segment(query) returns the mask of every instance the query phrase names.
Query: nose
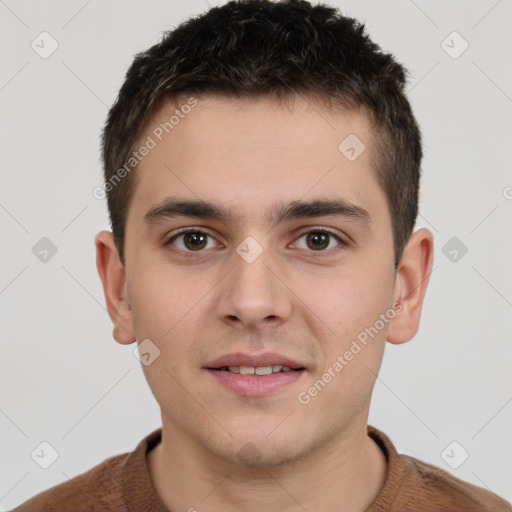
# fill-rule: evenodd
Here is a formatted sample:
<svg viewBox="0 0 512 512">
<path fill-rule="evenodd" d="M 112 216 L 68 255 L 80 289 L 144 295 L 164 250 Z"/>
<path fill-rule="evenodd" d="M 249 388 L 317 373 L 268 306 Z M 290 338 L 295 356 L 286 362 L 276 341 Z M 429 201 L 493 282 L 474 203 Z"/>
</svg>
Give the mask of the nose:
<svg viewBox="0 0 512 512">
<path fill-rule="evenodd" d="M 236 329 L 254 332 L 276 327 L 286 321 L 291 316 L 292 306 L 287 288 L 283 283 L 283 278 L 280 274 L 278 265 L 271 257 L 269 251 L 263 251 L 257 259 L 249 263 L 236 253 L 232 254 L 233 262 L 232 269 L 221 282 L 220 295 L 217 308 L 218 315 L 221 320 Z"/>
</svg>

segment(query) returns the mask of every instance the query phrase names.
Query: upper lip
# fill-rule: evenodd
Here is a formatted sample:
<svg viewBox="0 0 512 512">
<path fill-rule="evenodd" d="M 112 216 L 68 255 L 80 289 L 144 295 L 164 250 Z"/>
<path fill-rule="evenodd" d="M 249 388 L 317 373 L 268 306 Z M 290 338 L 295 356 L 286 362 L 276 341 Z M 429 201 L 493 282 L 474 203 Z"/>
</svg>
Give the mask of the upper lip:
<svg viewBox="0 0 512 512">
<path fill-rule="evenodd" d="M 205 365 L 206 368 L 215 369 L 231 366 L 244 366 L 253 367 L 278 365 L 287 366 L 294 369 L 304 368 L 304 365 L 280 354 L 272 352 L 268 352 L 257 355 L 250 355 L 239 352 L 223 355 L 211 361 Z"/>
</svg>

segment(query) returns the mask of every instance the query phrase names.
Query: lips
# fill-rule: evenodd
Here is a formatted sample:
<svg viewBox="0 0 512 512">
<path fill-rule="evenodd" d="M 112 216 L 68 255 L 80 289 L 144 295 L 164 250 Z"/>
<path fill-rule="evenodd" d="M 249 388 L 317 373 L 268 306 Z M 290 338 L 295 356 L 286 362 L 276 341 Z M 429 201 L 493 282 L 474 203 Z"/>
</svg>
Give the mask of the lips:
<svg viewBox="0 0 512 512">
<path fill-rule="evenodd" d="M 211 361 L 205 365 L 205 369 L 216 370 L 220 370 L 223 368 L 232 366 L 245 367 L 263 367 L 280 365 L 289 367 L 293 370 L 305 369 L 304 365 L 294 360 L 280 354 L 272 352 L 269 352 L 257 355 L 250 355 L 238 352 L 224 355 Z"/>
</svg>

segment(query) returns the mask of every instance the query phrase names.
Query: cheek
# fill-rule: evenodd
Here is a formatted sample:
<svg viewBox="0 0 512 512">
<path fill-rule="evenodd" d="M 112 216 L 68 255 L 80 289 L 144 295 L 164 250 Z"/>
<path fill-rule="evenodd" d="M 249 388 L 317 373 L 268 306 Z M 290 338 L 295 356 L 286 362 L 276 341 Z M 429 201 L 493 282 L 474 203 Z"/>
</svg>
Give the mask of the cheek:
<svg viewBox="0 0 512 512">
<path fill-rule="evenodd" d="M 304 302 L 315 314 L 316 324 L 321 320 L 325 325 L 328 338 L 337 340 L 339 346 L 356 337 L 359 333 L 372 326 L 379 319 L 380 315 L 386 312 L 392 304 L 393 280 L 383 272 L 373 272 L 367 267 L 356 268 L 352 266 L 328 277 L 322 282 L 314 280 L 310 283 L 302 282 L 305 286 L 299 292 L 301 296 L 305 298 Z"/>
<path fill-rule="evenodd" d="M 214 282 L 210 283 L 208 278 L 198 279 L 170 269 L 163 266 L 156 269 L 147 268 L 143 271 L 137 272 L 137 276 L 131 281 L 130 297 L 132 298 L 132 309 L 136 325 L 137 339 L 142 336 L 155 340 L 156 344 L 170 341 L 196 321 L 202 306 L 201 298 L 212 288 Z"/>
<path fill-rule="evenodd" d="M 206 323 L 212 316 L 208 300 L 208 292 L 214 284 L 214 279 L 206 277 L 200 279 L 164 266 L 155 267 L 139 265 L 142 270 L 131 280 L 130 296 L 132 300 L 132 310 L 137 340 L 149 339 L 160 350 L 159 355 L 151 365 L 143 366 L 143 370 L 150 386 L 155 394 L 160 390 L 166 390 L 158 400 L 165 400 L 183 391 L 177 383 L 182 381 L 185 374 L 190 378 L 190 372 L 197 371 L 193 367 L 198 354 L 197 341 L 205 338 L 200 334 Z"/>
<path fill-rule="evenodd" d="M 314 382 L 322 381 L 326 386 L 319 382 L 318 400 L 314 399 L 313 409 L 319 406 L 319 413 L 329 403 L 336 403 L 348 414 L 348 409 L 358 409 L 364 406 L 369 399 L 382 361 L 387 331 L 394 314 L 392 307 L 392 281 L 389 274 L 381 273 L 380 280 L 376 281 L 379 274 L 353 268 L 350 272 L 340 273 L 337 278 L 331 280 L 329 286 L 324 293 L 317 292 L 308 298 L 317 304 L 315 311 L 329 328 L 326 335 L 319 337 L 323 359 L 323 367 L 317 368 L 314 377 Z M 343 411 L 339 411 L 343 417 Z"/>
<path fill-rule="evenodd" d="M 322 367 L 317 368 L 311 380 L 312 387 L 307 390 L 302 390 L 306 393 L 305 400 L 311 399 L 308 412 L 310 418 L 324 415 L 327 409 L 331 410 L 329 423 L 334 425 L 343 418 L 350 418 L 358 411 L 363 411 L 368 404 L 383 359 L 387 329 L 393 317 L 393 310 L 389 310 L 388 301 L 389 292 L 384 292 L 384 285 L 380 291 L 370 284 L 363 286 L 364 280 L 346 280 L 347 289 L 330 293 L 327 298 L 324 294 L 322 312 L 318 315 L 325 318 L 333 332 L 320 340 L 321 348 L 324 355 Z"/>
<path fill-rule="evenodd" d="M 149 339 L 158 349 L 158 356 L 148 365 L 142 364 L 142 369 L 149 386 L 157 401 L 165 409 L 172 407 L 176 414 L 185 414 L 182 402 L 176 398 L 183 395 L 182 385 L 187 367 L 184 363 L 193 357 L 193 347 L 194 331 L 198 323 L 198 316 L 201 304 L 197 302 L 204 293 L 201 288 L 184 285 L 184 279 L 174 278 L 176 274 L 162 268 L 157 272 L 147 268 L 137 274 L 137 278 L 132 280 L 132 309 L 135 325 L 136 336 L 139 341 Z"/>
</svg>

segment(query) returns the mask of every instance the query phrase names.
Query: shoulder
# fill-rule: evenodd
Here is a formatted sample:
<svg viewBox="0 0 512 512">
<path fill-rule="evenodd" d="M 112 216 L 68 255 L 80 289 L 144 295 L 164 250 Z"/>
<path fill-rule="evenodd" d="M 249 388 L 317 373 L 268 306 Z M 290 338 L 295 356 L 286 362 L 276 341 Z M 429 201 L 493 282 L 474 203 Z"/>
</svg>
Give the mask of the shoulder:
<svg viewBox="0 0 512 512">
<path fill-rule="evenodd" d="M 16 508 L 11 512 L 61 512 L 73 510 L 75 512 L 85 512 L 123 509 L 123 496 L 121 478 L 122 469 L 130 453 L 123 453 L 109 458 L 85 472 L 50 488 L 34 496 Z"/>
<path fill-rule="evenodd" d="M 423 510 L 431 512 L 451 511 L 480 512 L 512 512 L 512 505 L 491 491 L 457 478 L 450 473 L 436 466 L 429 464 L 407 455 L 401 455 L 405 463 L 406 471 L 405 480 L 415 480 L 416 493 L 408 500 L 404 510 L 411 510 L 418 511 Z"/>
<path fill-rule="evenodd" d="M 372 426 L 368 425 L 368 434 L 380 447 L 384 453 L 388 463 L 386 481 L 379 495 L 367 512 L 492 512 L 512 512 L 512 505 L 491 491 L 457 478 L 447 471 L 432 464 L 427 463 L 411 456 L 399 453 L 389 438 L 381 431 Z"/>
</svg>

